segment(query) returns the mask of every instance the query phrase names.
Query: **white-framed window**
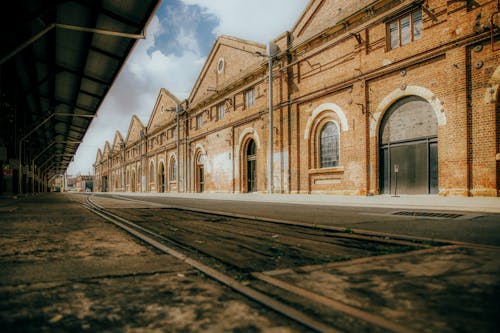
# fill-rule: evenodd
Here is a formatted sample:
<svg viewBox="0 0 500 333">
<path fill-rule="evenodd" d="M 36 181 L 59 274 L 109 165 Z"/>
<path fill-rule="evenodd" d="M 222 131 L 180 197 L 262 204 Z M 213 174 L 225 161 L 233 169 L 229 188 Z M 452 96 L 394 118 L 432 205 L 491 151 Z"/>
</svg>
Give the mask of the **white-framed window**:
<svg viewBox="0 0 500 333">
<path fill-rule="evenodd" d="M 203 118 L 202 114 L 200 114 L 196 116 L 196 128 L 198 129 L 202 128 L 203 124 Z"/>
<path fill-rule="evenodd" d="M 226 107 L 224 101 L 223 103 L 219 103 L 216 108 L 217 110 L 217 120 L 221 120 L 224 119 L 226 110 Z"/>
<path fill-rule="evenodd" d="M 389 49 L 394 49 L 408 44 L 413 41 L 420 39 L 422 36 L 423 24 L 422 15 L 422 11 L 419 7 L 419 9 L 413 11 L 397 18 L 387 23 L 388 45 Z"/>
<path fill-rule="evenodd" d="M 339 131 L 338 127 L 336 123 L 330 121 L 323 126 L 320 133 L 319 140 L 319 156 L 320 168 L 336 167 L 339 163 Z"/>
<path fill-rule="evenodd" d="M 244 92 L 245 104 L 245 108 L 249 108 L 253 106 L 255 102 L 255 92 L 254 88 L 250 88 L 252 89 L 249 89 Z"/>
</svg>

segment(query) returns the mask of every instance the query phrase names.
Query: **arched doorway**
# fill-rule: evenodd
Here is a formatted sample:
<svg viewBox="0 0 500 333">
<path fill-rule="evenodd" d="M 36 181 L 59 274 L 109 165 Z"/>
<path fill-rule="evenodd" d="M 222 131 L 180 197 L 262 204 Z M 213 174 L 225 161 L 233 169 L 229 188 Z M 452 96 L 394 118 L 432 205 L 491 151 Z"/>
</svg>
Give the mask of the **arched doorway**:
<svg viewBox="0 0 500 333">
<path fill-rule="evenodd" d="M 403 194 L 438 194 L 438 122 L 432 106 L 423 98 L 416 96 L 409 96 L 396 101 L 387 111 L 382 120 L 379 133 L 380 153 L 380 187 L 381 193 L 388 194 L 394 193 Z"/>
<path fill-rule="evenodd" d="M 205 156 L 201 151 L 198 151 L 195 155 L 195 177 L 196 183 L 195 182 L 196 189 L 195 187 L 196 192 L 204 192 L 205 182 L 204 168 Z"/>
<path fill-rule="evenodd" d="M 164 191 L 165 193 L 165 170 L 163 162 L 161 162 L 159 168 L 159 173 L 158 171 L 159 178 L 159 182 L 158 180 L 159 186 L 159 192 L 163 193 Z"/>
<path fill-rule="evenodd" d="M 246 174 L 247 192 L 257 192 L 257 169 L 256 148 L 256 144 L 254 140 L 250 139 L 247 145 L 246 154 Z"/>
<path fill-rule="evenodd" d="M 108 179 L 107 175 L 106 175 L 102 177 L 102 192 L 108 192 Z"/>
<path fill-rule="evenodd" d="M 135 170 L 132 170 L 130 183 L 131 187 L 131 192 L 136 192 L 136 175 Z"/>
</svg>

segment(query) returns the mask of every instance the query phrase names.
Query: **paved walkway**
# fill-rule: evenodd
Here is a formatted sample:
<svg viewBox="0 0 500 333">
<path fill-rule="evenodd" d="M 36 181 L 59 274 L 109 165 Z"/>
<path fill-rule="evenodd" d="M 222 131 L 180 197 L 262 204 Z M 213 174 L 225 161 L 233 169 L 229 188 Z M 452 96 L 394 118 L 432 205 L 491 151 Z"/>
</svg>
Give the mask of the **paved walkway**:
<svg viewBox="0 0 500 333">
<path fill-rule="evenodd" d="M 500 213 L 500 197 L 445 197 L 434 195 L 403 195 L 395 197 L 388 195 L 366 196 L 343 196 L 339 195 L 303 194 L 289 194 L 237 193 L 142 193 L 139 192 L 130 193 L 117 192 L 113 194 L 132 196 L 151 196 L 181 198 L 189 198 L 209 200 L 232 200 L 256 202 L 267 202 L 297 204 L 360 207 L 397 208 L 424 210 L 443 210 L 468 212 L 491 213 Z M 20 199 L 15 199 L 11 196 L 0 196 L 0 209 L 9 209 L 5 207 L 13 204 Z M 31 197 L 33 195 L 24 195 L 19 198 Z"/>
<path fill-rule="evenodd" d="M 139 196 L 155 196 L 181 198 L 210 199 L 213 200 L 233 200 L 259 202 L 267 202 L 299 204 L 341 206 L 362 207 L 397 208 L 435 210 L 445 210 L 490 213 L 500 213 L 500 197 L 444 197 L 433 195 L 403 195 L 396 197 L 387 195 L 371 196 L 351 196 L 308 194 L 271 194 L 249 193 L 242 194 L 222 193 L 123 193 L 119 192 L 118 195 Z"/>
</svg>

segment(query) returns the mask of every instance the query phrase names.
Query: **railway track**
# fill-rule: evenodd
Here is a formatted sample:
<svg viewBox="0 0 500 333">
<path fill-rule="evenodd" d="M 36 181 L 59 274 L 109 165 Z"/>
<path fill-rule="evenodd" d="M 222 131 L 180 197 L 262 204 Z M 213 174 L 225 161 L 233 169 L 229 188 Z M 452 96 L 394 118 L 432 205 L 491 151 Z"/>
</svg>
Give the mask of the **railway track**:
<svg viewBox="0 0 500 333">
<path fill-rule="evenodd" d="M 291 225 L 278 221 L 266 221 L 181 209 L 175 207 L 129 199 L 88 196 L 83 206 L 146 243 L 187 263 L 197 270 L 255 301 L 299 323 L 313 331 L 324 332 L 358 331 L 377 332 L 415 332 L 414 330 L 380 316 L 279 280 L 276 276 L 293 270 L 311 271 L 320 267 L 331 267 L 346 262 L 359 263 L 456 249 L 463 245 L 450 242 L 372 234 L 357 233 L 347 230 L 328 229 L 302 225 Z"/>
</svg>

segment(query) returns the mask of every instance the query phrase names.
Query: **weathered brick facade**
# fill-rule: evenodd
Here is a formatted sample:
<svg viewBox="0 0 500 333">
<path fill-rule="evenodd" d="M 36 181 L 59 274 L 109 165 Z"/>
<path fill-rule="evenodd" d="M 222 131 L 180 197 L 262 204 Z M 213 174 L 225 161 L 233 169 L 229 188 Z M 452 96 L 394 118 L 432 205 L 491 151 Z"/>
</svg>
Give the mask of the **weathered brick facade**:
<svg viewBox="0 0 500 333">
<path fill-rule="evenodd" d="M 324 193 L 363 195 L 395 192 L 395 177 L 399 177 L 401 193 L 411 193 L 469 196 L 498 196 L 500 180 L 500 115 L 498 98 L 500 78 L 499 3 L 491 0 L 461 1 L 436 0 L 420 1 L 388 0 L 312 0 L 293 28 L 272 41 L 280 50 L 273 58 L 273 113 L 272 192 L 277 193 Z M 268 165 L 270 142 L 268 60 L 266 46 L 228 36 L 220 36 L 214 45 L 188 99 L 182 103 L 162 88 L 146 127 L 134 116 L 125 141 L 117 131 L 112 147 L 107 141 L 103 151 L 98 151 L 95 166 L 95 191 L 197 192 L 268 192 L 270 181 Z"/>
</svg>

